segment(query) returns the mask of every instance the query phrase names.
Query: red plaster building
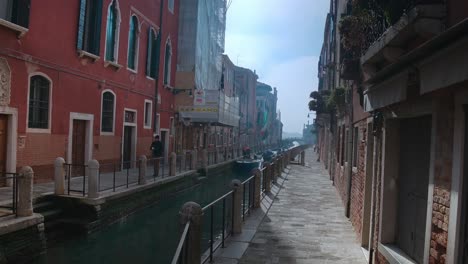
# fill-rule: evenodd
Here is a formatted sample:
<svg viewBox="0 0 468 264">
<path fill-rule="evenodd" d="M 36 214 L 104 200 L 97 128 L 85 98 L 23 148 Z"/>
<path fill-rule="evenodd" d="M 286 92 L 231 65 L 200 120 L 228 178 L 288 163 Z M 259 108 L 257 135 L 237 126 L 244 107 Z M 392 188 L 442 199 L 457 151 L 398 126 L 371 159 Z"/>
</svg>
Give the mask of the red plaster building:
<svg viewBox="0 0 468 264">
<path fill-rule="evenodd" d="M 56 0 L 31 1 L 25 0 L 17 1 L 7 0 L 0 3 L 0 90 L 2 96 L 0 102 L 0 171 L 13 172 L 19 167 L 29 165 L 34 169 L 36 181 L 51 181 L 53 176 L 53 163 L 56 157 L 64 157 L 68 163 L 85 164 L 91 159 L 96 159 L 102 163 L 129 161 L 135 161 L 139 155 L 148 154 L 153 135 L 161 130 L 169 140 L 171 118 L 173 114 L 173 96 L 169 89 L 175 78 L 178 18 L 178 1 L 79 0 L 66 1 Z M 155 100 L 159 97 L 160 119 L 155 118 Z"/>
</svg>

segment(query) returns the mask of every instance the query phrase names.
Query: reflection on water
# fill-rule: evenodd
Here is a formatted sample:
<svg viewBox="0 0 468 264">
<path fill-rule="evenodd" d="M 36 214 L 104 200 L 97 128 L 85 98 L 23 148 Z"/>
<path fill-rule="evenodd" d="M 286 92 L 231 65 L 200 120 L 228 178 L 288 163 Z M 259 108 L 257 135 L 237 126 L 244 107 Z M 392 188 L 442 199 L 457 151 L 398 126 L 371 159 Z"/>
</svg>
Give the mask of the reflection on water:
<svg viewBox="0 0 468 264">
<path fill-rule="evenodd" d="M 115 264 L 122 263 L 170 263 L 180 236 L 180 232 L 178 212 L 181 206 L 188 201 L 198 202 L 202 207 L 229 191 L 229 184 L 232 179 L 237 178 L 241 180 L 247 179 L 247 175 L 241 175 L 229 171 L 210 176 L 201 184 L 172 196 L 166 197 L 156 204 L 124 218 L 118 222 L 100 231 L 84 237 L 73 237 L 50 247 L 42 258 L 36 261 L 37 264 L 56 263 L 78 264 L 85 263 L 111 263 Z M 204 233 L 208 230 L 205 225 L 210 219 L 205 215 Z M 205 239 L 209 234 L 204 234 Z M 204 241 L 205 247 L 208 241 Z"/>
</svg>

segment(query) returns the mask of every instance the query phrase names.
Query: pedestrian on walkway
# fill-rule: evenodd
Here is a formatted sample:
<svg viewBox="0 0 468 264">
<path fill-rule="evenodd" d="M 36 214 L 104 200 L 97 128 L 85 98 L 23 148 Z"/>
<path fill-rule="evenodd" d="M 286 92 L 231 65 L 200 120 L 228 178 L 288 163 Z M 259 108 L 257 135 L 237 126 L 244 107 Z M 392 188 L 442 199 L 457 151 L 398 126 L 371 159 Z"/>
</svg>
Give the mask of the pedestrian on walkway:
<svg viewBox="0 0 468 264">
<path fill-rule="evenodd" d="M 152 143 L 150 148 L 152 151 L 152 156 L 154 161 L 154 165 L 153 166 L 154 172 L 153 176 L 156 177 L 159 175 L 160 164 L 160 160 L 162 156 L 163 150 L 163 146 L 160 140 L 160 138 L 158 134 L 157 136 L 156 134 L 155 139 Z"/>
</svg>

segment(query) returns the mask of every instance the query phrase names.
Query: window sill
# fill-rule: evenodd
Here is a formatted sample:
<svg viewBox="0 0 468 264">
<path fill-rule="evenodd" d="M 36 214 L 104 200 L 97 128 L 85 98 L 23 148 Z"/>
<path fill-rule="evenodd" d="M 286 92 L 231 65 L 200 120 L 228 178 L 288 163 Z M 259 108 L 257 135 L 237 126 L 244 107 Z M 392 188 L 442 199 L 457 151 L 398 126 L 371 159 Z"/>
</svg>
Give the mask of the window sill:
<svg viewBox="0 0 468 264">
<path fill-rule="evenodd" d="M 98 56 L 83 50 L 77 50 L 78 53 L 80 58 L 88 58 L 92 60 L 94 61 L 92 62 L 95 62 L 101 58 Z"/>
<path fill-rule="evenodd" d="M 172 90 L 175 89 L 171 86 L 167 84 L 164 84 L 164 88 L 169 89 L 167 90 Z"/>
<path fill-rule="evenodd" d="M 100 135 L 103 136 L 114 136 L 114 132 L 102 132 L 101 130 Z"/>
<path fill-rule="evenodd" d="M 0 19 L 0 25 L 1 25 L 10 29 L 17 32 L 17 36 L 18 38 L 22 38 L 29 30 L 29 29 L 23 27 L 6 20 L 2 19 Z"/>
<path fill-rule="evenodd" d="M 127 70 L 134 74 L 137 74 L 137 70 L 136 69 L 132 69 L 128 67 L 127 66 Z"/>
<path fill-rule="evenodd" d="M 145 124 L 144 129 L 149 129 L 147 130 L 152 129 L 151 125 L 146 125 Z"/>
<path fill-rule="evenodd" d="M 155 78 L 151 77 L 146 75 L 146 78 L 150 80 L 155 81 Z"/>
<path fill-rule="evenodd" d="M 104 64 L 105 67 L 111 67 L 115 69 L 117 71 L 121 69 L 122 67 L 122 65 L 118 64 L 119 63 L 109 61 L 105 61 Z"/>
<path fill-rule="evenodd" d="M 382 244 L 380 242 L 378 248 L 380 253 L 385 257 L 390 264 L 416 264 L 416 262 L 414 261 L 399 248 L 397 246 L 390 244 Z"/>
<path fill-rule="evenodd" d="M 32 133 L 45 134 L 49 134 L 51 133 L 51 129 L 50 128 L 46 129 L 38 128 L 27 128 L 26 131 L 28 133 Z"/>
</svg>

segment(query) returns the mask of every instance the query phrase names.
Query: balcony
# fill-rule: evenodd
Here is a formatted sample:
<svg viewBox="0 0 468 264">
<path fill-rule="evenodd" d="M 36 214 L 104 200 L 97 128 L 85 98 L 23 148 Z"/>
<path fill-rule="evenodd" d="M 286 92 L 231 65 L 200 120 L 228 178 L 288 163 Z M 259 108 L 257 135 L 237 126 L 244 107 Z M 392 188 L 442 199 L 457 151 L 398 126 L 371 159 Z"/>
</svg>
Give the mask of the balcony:
<svg viewBox="0 0 468 264">
<path fill-rule="evenodd" d="M 371 27 L 370 34 L 367 35 L 363 46 L 363 54 L 360 60 L 366 79 L 372 78 L 373 75 L 387 66 L 396 62 L 402 56 L 406 54 L 440 33 L 444 30 L 443 20 L 445 16 L 445 5 L 439 1 L 429 0 L 423 1 L 413 1 L 409 7 L 401 10 L 401 17 L 392 25 L 387 28 L 384 22 L 374 23 Z"/>
</svg>

